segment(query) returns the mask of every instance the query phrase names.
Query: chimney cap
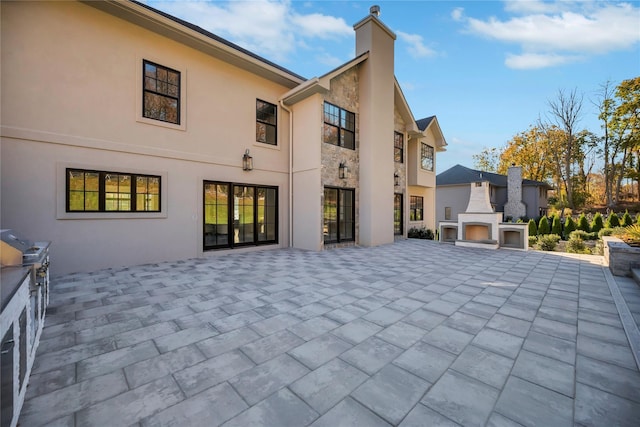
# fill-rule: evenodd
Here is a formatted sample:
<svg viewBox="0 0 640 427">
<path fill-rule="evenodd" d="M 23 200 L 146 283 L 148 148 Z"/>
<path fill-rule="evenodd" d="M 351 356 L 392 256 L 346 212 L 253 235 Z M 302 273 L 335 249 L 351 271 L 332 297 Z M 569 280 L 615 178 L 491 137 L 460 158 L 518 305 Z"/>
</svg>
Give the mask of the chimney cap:
<svg viewBox="0 0 640 427">
<path fill-rule="evenodd" d="M 376 17 L 380 16 L 380 6 L 376 5 L 374 5 L 370 7 L 370 14 L 376 16 Z"/>
</svg>

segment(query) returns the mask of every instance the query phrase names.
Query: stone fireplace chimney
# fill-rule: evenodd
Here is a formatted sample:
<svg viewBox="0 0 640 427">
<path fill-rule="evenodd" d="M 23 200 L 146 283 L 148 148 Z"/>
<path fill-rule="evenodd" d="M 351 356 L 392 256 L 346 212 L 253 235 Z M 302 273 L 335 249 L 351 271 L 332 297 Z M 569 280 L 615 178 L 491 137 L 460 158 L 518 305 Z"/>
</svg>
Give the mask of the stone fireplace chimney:
<svg viewBox="0 0 640 427">
<path fill-rule="evenodd" d="M 504 213 L 505 217 L 511 217 L 513 221 L 526 216 L 526 206 L 522 201 L 522 167 L 513 165 L 508 169 L 507 180 L 507 202 L 504 207 Z"/>
</svg>

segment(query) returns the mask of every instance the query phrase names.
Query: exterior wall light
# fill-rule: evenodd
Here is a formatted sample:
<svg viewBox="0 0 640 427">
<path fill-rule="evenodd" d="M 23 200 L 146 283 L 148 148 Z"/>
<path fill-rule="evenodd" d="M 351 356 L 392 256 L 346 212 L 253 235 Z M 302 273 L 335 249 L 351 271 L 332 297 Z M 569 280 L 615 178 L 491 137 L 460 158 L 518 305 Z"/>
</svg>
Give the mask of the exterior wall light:
<svg viewBox="0 0 640 427">
<path fill-rule="evenodd" d="M 348 179 L 349 177 L 349 170 L 345 163 L 343 162 L 342 161 L 339 165 L 339 178 L 342 179 Z"/>
<path fill-rule="evenodd" d="M 400 184 L 400 177 L 398 173 L 396 173 L 398 172 L 394 173 L 394 186 L 399 186 Z"/>
<path fill-rule="evenodd" d="M 253 159 L 250 155 L 249 153 L 249 149 L 246 149 L 242 159 L 243 170 L 246 171 L 251 171 L 253 168 Z"/>
</svg>

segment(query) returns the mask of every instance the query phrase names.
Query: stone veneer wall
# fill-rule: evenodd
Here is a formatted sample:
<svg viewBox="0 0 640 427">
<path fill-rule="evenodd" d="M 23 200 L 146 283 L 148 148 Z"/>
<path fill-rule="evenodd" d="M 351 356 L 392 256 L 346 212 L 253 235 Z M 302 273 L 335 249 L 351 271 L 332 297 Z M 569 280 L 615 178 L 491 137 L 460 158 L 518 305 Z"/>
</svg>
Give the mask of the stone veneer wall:
<svg viewBox="0 0 640 427">
<path fill-rule="evenodd" d="M 397 108 L 394 108 L 394 130 L 403 134 L 404 135 L 403 162 L 401 163 L 394 163 L 394 173 L 396 173 L 400 176 L 399 185 L 394 187 L 394 193 L 402 193 L 405 199 L 408 197 L 406 193 L 407 172 L 408 152 L 408 137 L 405 131 L 406 127 L 406 124 Z M 390 144 L 394 144 L 394 140 L 390 139 Z M 407 200 L 404 200 L 405 205 L 407 205 Z"/>
<path fill-rule="evenodd" d="M 640 248 L 630 246 L 620 239 L 616 237 L 608 236 L 603 236 L 604 255 L 605 261 L 613 275 L 622 276 L 631 276 L 631 270 L 635 268 L 640 268 Z"/>
<path fill-rule="evenodd" d="M 356 117 L 355 142 L 355 150 L 340 147 L 329 144 L 323 142 L 321 150 L 322 162 L 321 183 L 323 192 L 324 186 L 355 189 L 355 243 L 359 243 L 359 146 L 360 142 L 359 135 L 359 122 L 358 65 L 335 77 L 330 83 L 331 89 L 329 93 L 325 95 L 325 100 L 330 103 L 354 113 Z M 349 179 L 340 179 L 338 166 L 342 162 L 346 163 L 350 175 Z M 344 244 L 331 244 L 326 247 L 344 246 Z"/>
</svg>

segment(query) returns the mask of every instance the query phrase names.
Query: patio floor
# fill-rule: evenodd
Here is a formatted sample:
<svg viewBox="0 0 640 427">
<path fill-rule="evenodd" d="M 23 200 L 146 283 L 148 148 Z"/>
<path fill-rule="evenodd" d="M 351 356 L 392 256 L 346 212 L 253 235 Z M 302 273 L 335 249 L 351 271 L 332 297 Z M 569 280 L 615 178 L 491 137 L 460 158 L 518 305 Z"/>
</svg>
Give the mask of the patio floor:
<svg viewBox="0 0 640 427">
<path fill-rule="evenodd" d="M 290 249 L 269 250 L 69 275 L 53 280 L 49 310 L 20 421 L 21 426 L 287 426 L 549 426 L 637 426 L 640 419 L 640 373 L 609 286 L 618 284 L 634 319 L 640 319 L 640 288 L 630 279 L 613 277 L 602 265 L 603 257 L 552 253 L 480 250 L 414 239 L 374 248 L 347 248 L 317 253 Z"/>
</svg>

